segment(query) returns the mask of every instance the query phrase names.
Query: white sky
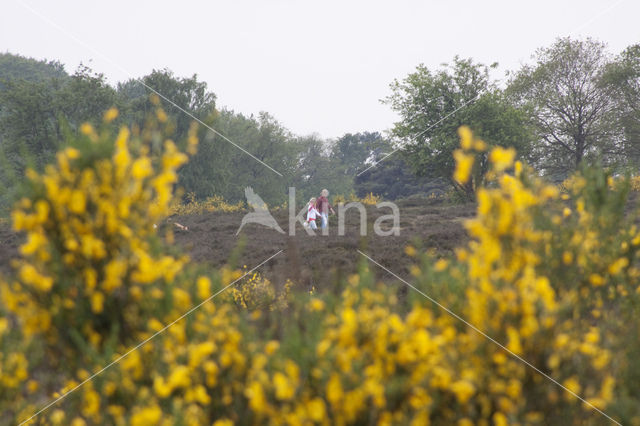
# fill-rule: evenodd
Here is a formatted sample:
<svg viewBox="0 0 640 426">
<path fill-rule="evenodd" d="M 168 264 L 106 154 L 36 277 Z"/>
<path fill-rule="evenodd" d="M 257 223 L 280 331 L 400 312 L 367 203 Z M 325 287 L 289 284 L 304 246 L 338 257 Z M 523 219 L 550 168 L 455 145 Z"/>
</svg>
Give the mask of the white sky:
<svg viewBox="0 0 640 426">
<path fill-rule="evenodd" d="M 383 130 L 390 128 L 397 116 L 378 100 L 389 94 L 389 85 L 394 78 L 402 79 L 421 62 L 433 69 L 459 55 L 489 64 L 495 61 L 500 63 L 500 75 L 528 61 L 536 48 L 549 45 L 559 36 L 590 36 L 608 43 L 611 53 L 617 53 L 629 45 L 640 42 L 640 0 L 544 0 L 521 2 L 511 0 L 489 1 L 305 1 L 301 0 L 169 1 L 91 1 L 3 0 L 0 18 L 0 50 L 40 59 L 58 59 L 71 74 L 81 61 L 107 76 L 112 83 L 147 74 L 153 69 L 168 68 L 180 76 L 198 75 L 218 97 L 218 106 L 249 114 L 267 110 L 296 134 L 318 133 L 324 137 L 337 137 L 347 132 Z"/>
</svg>

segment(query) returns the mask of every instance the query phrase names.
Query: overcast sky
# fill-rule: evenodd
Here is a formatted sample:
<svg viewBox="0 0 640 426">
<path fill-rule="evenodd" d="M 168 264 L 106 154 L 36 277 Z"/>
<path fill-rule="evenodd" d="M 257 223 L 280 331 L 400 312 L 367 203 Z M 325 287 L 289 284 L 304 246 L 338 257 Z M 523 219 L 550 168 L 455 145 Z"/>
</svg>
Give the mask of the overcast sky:
<svg viewBox="0 0 640 426">
<path fill-rule="evenodd" d="M 382 131 L 391 127 L 397 116 L 378 100 L 389 95 L 389 82 L 405 77 L 421 62 L 433 69 L 459 55 L 485 63 L 500 62 L 499 77 L 507 70 L 515 70 L 528 61 L 536 48 L 549 45 L 559 36 L 592 37 L 607 43 L 612 53 L 617 53 L 629 45 L 640 42 L 640 0 L 544 0 L 521 2 L 512 0 L 490 1 L 311 1 L 307 0 L 161 1 L 99 1 L 3 0 L 0 17 L 0 50 L 36 58 L 57 59 L 72 73 L 81 61 L 106 75 L 111 83 L 148 74 L 152 69 L 169 68 L 180 76 L 198 75 L 218 97 L 218 105 L 246 114 L 268 111 L 296 134 L 318 133 L 324 137 L 337 137 L 347 132 Z"/>
</svg>

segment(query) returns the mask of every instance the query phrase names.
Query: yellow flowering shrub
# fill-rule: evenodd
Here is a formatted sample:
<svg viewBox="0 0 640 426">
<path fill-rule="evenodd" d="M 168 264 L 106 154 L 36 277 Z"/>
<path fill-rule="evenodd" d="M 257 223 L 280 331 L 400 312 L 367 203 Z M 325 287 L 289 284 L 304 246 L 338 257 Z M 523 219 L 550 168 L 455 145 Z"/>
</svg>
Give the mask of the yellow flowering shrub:
<svg viewBox="0 0 640 426">
<path fill-rule="evenodd" d="M 340 424 L 601 424 L 606 420 L 593 406 L 626 423 L 640 422 L 637 357 L 638 250 L 640 235 L 624 215 L 628 183 L 611 188 L 604 170 L 584 171 L 564 195 L 515 159 L 515 152 L 496 147 L 488 151 L 487 187 L 477 187 L 478 215 L 466 223 L 472 241 L 450 258 L 437 260 L 411 245 L 404 252 L 416 261 L 411 270 L 413 290 L 376 281 L 364 258 L 357 272 L 331 287 L 319 282 L 311 293 L 292 283 L 274 283 L 261 273 L 224 267 L 206 277 L 180 257 L 171 256 L 155 239 L 148 215 L 159 221 L 169 212 L 175 170 L 184 160 L 169 143 L 154 157 L 143 136 L 128 139 L 122 131 L 113 149 L 108 149 L 109 134 L 85 128 L 87 150 L 67 151 L 41 176 L 31 173 L 32 192 L 14 209 L 14 225 L 28 234 L 14 278 L 0 282 L 0 344 L 0 411 L 8 423 L 27 419 L 47 402 L 97 375 L 36 418 L 42 424 L 172 425 L 177 424 Z M 470 175 L 468 156 L 488 149 L 463 128 L 456 176 L 464 186 Z M 149 158 L 151 174 L 136 177 L 132 165 L 141 158 Z M 523 359 L 589 402 L 585 404 L 525 364 Z M 45 179 L 53 179 L 59 199 L 50 194 Z M 229 285 L 227 292 L 209 301 Z"/>
<path fill-rule="evenodd" d="M 281 289 L 277 289 L 271 281 L 258 272 L 254 272 L 242 280 L 229 291 L 229 296 L 237 306 L 246 309 L 253 310 L 259 308 L 267 308 L 271 310 L 286 308 L 290 290 L 293 284 L 290 280 L 286 281 Z"/>
<path fill-rule="evenodd" d="M 194 193 L 187 194 L 187 202 L 185 203 L 174 202 L 170 205 L 170 215 L 181 215 L 202 214 L 206 212 L 232 212 L 241 211 L 245 209 L 244 203 L 241 201 L 235 204 L 231 204 L 227 202 L 220 196 L 213 196 L 203 200 L 197 200 Z"/>
<path fill-rule="evenodd" d="M 358 197 L 354 192 L 351 192 L 348 197 L 339 194 L 333 197 L 333 203 L 337 205 L 339 204 L 343 204 L 351 202 L 356 202 L 361 203 L 367 205 L 375 205 L 380 202 L 382 197 L 375 195 L 371 192 L 362 198 Z"/>
<path fill-rule="evenodd" d="M 26 196 L 20 200 L 12 213 L 13 227 L 26 235 L 26 241 L 20 248 L 22 259 L 15 263 L 16 277 L 0 289 L 3 304 L 22 326 L 27 338 L 38 333 L 50 344 L 54 366 L 63 357 L 75 360 L 91 354 L 90 347 L 99 348 L 108 340 L 117 342 L 131 340 L 141 319 L 155 312 L 187 261 L 187 257 L 176 257 L 163 253 L 154 226 L 168 214 L 178 168 L 188 160 L 170 139 L 162 140 L 162 129 L 150 128 L 142 134 L 134 134 L 126 127 L 121 128 L 114 139 L 108 126 L 98 130 L 85 123 L 81 129 L 81 134 L 58 153 L 56 162 L 46 167 L 43 174 L 28 170 Z M 108 122 L 115 114 L 110 110 L 105 117 Z"/>
</svg>

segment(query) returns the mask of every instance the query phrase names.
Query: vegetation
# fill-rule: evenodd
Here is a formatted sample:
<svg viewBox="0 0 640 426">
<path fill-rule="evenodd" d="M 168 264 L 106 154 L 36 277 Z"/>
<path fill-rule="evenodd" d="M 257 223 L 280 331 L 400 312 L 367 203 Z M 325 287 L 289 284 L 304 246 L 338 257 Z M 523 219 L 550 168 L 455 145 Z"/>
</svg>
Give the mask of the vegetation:
<svg viewBox="0 0 640 426">
<path fill-rule="evenodd" d="M 410 246 L 405 252 L 416 259 L 412 271 L 417 289 L 473 323 L 471 328 L 415 291 L 402 298 L 397 290 L 374 281 L 366 260 L 342 284 L 340 293 L 302 289 L 289 281 L 280 290 L 260 274 L 231 267 L 206 272 L 176 256 L 160 243 L 146 214 L 159 218 L 168 213 L 171 185 L 177 178 L 176 170 L 186 159 L 159 128 L 146 129 L 147 140 L 123 127 L 114 139 L 107 126 L 96 130 L 88 124 L 42 175 L 29 170 L 29 191 L 13 211 L 14 227 L 27 233 L 14 279 L 2 281 L 2 412 L 6 421 L 28 419 L 47 399 L 75 390 L 38 418 L 46 424 L 260 423 L 267 420 L 279 423 L 473 423 L 482 421 L 542 423 L 566 420 L 600 422 L 596 408 L 624 421 L 638 420 L 637 366 L 631 362 L 637 350 L 634 308 L 636 304 L 640 235 L 624 216 L 629 182 L 610 180 L 602 169 L 588 169 L 574 176 L 565 194 L 498 147 L 487 152 L 489 187 L 478 189 L 478 216 L 466 224 L 473 241 L 453 258 L 436 260 Z M 468 180 L 484 145 L 463 127 L 455 174 L 462 184 Z M 517 356 L 532 363 L 588 402 L 584 404 L 523 363 Z M 154 161 L 150 143 L 159 136 L 166 140 Z M 234 283 L 234 291 L 213 300 L 220 290 Z M 484 333 L 504 345 L 504 349 L 485 338 Z M 106 121 L 115 119 L 115 110 L 108 111 Z M 99 371 L 111 361 L 117 361 L 110 369 Z"/>
<path fill-rule="evenodd" d="M 457 145 L 455 130 L 464 123 L 472 127 L 491 145 L 499 143 L 504 146 L 516 147 L 521 154 L 526 155 L 531 142 L 522 112 L 507 103 L 502 94 L 490 80 L 488 67 L 455 57 L 453 64 L 435 73 L 421 65 L 401 82 L 395 81 L 391 86 L 393 93 L 386 101 L 401 117 L 401 121 L 394 126 L 393 134 L 406 141 L 403 151 L 406 159 L 417 173 L 432 178 L 445 178 L 468 199 L 474 199 L 475 189 L 487 170 L 487 160 L 478 162 L 477 173 L 464 185 L 452 178 L 454 166 L 452 154 Z M 445 117 L 449 117 L 441 123 L 438 122 Z"/>
<path fill-rule="evenodd" d="M 640 238 L 635 205 L 640 178 L 627 173 L 638 165 L 639 51 L 634 45 L 613 58 L 598 41 L 562 39 L 536 53 L 537 64 L 520 69 L 503 89 L 489 77 L 491 68 L 459 57 L 436 72 L 423 66 L 392 85 L 392 94 L 386 101 L 401 117 L 389 137 L 369 132 L 347 134 L 335 141 L 294 135 L 267 113 L 248 117 L 216 106 L 217 97 L 196 76 L 181 78 L 164 69 L 114 87 L 85 66 L 69 76 L 59 63 L 36 61 L 7 54 L 0 56 L 0 127 L 2 207 L 10 208 L 10 224 L 22 243 L 10 271 L 0 276 L 0 423 L 153 425 L 186 424 L 561 424 L 640 423 L 639 321 Z M 284 206 L 288 186 L 296 186 L 301 203 L 327 186 L 338 204 L 355 200 L 372 206 L 384 198 L 419 196 L 441 199 L 451 189 L 477 211 L 464 223 L 470 241 L 442 258 L 420 249 L 420 241 L 405 247 L 411 281 L 376 281 L 366 239 L 361 240 L 362 260 L 349 271 L 308 287 L 293 279 L 278 280 L 252 265 L 239 267 L 235 251 L 221 268 L 193 262 L 174 246 L 173 227 L 160 226 L 169 216 L 219 212 L 220 216 L 244 209 L 244 187 L 251 185 L 270 207 Z M 279 173 L 239 153 L 228 138 Z M 151 86 L 175 104 L 147 92 Z"/>
</svg>

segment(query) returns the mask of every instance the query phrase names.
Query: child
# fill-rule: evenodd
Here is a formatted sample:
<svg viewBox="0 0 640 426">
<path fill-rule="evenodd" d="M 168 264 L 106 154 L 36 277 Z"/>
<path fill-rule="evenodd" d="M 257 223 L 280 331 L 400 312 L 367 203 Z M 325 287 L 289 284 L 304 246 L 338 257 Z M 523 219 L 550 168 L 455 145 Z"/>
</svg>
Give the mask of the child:
<svg viewBox="0 0 640 426">
<path fill-rule="evenodd" d="M 311 229 L 313 230 L 317 230 L 316 219 L 316 218 L 320 216 L 320 214 L 316 208 L 316 198 L 314 197 L 310 199 L 308 206 L 307 218 L 306 222 Z"/>
</svg>

